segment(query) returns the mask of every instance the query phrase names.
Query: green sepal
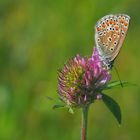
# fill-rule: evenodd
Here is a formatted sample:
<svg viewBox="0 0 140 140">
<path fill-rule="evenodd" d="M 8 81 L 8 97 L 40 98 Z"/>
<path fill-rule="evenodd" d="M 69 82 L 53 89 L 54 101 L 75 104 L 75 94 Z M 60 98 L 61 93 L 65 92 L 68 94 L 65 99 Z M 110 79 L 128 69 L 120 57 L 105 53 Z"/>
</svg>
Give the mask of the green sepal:
<svg viewBox="0 0 140 140">
<path fill-rule="evenodd" d="M 56 104 L 51 108 L 55 109 L 64 108 L 68 108 L 68 112 L 72 114 L 74 114 L 73 108 L 71 106 L 59 104 Z"/>
<path fill-rule="evenodd" d="M 62 108 L 66 106 L 62 105 L 57 104 L 52 107 L 54 109 Z"/>
<path fill-rule="evenodd" d="M 101 95 L 103 95 L 102 98 L 103 101 L 108 108 L 112 113 L 118 122 L 120 124 L 121 124 L 122 116 L 121 115 L 121 111 L 120 107 L 116 101 L 107 95 L 103 94 Z"/>
<path fill-rule="evenodd" d="M 68 107 L 68 112 L 72 114 L 74 114 L 74 112 L 72 108 L 70 107 Z"/>
</svg>

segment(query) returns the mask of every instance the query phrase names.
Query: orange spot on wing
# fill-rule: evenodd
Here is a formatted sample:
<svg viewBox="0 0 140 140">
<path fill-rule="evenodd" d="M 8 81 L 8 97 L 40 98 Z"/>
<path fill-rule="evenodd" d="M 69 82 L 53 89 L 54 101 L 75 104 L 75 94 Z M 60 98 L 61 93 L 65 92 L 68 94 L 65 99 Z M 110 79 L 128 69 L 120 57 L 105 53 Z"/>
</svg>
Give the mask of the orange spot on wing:
<svg viewBox="0 0 140 140">
<path fill-rule="evenodd" d="M 109 26 L 109 22 L 106 22 L 107 26 Z"/>
<path fill-rule="evenodd" d="M 99 28 L 98 26 L 97 31 L 99 31 L 103 28 Z"/>
<path fill-rule="evenodd" d="M 124 22 L 124 25 L 127 26 L 129 24 L 126 22 Z"/>
<path fill-rule="evenodd" d="M 119 28 L 118 24 L 117 26 L 116 24 L 115 29 L 118 30 Z"/>
<path fill-rule="evenodd" d="M 109 23 L 112 24 L 113 23 L 110 19 Z"/>
<path fill-rule="evenodd" d="M 103 25 L 101 26 L 105 28 L 107 26 L 105 24 L 101 24 Z"/>
<path fill-rule="evenodd" d="M 113 24 L 116 25 L 116 22 L 114 20 Z"/>
<path fill-rule="evenodd" d="M 120 35 L 120 32 L 118 32 L 118 35 Z"/>
<path fill-rule="evenodd" d="M 120 23 L 125 23 L 125 20 L 124 19 L 120 19 Z"/>
</svg>

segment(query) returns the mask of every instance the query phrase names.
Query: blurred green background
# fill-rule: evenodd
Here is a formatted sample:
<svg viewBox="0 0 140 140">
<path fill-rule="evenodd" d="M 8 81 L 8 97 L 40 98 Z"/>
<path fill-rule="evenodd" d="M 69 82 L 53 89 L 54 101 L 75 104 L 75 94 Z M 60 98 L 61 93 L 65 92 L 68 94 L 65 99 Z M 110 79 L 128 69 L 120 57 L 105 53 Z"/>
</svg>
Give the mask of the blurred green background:
<svg viewBox="0 0 140 140">
<path fill-rule="evenodd" d="M 63 0 L 0 0 L 0 140 L 76 140 L 80 139 L 80 132 L 81 110 L 77 110 L 74 115 L 69 114 L 66 109 L 52 110 L 53 101 L 48 101 L 46 96 L 50 96 L 54 98 L 58 97 L 56 90 L 57 90 L 57 69 L 63 67 L 63 64 L 70 58 L 74 56 L 78 53 L 84 56 L 90 56 L 92 52 L 95 43 L 94 38 L 94 26 L 97 20 L 106 14 L 117 13 L 126 13 L 131 17 L 131 21 L 128 33 L 119 56 L 116 60 L 115 64 L 119 72 L 121 79 L 140 85 L 140 17 L 140 0 L 134 0 L 69 0 L 71 1 Z M 140 89 L 136 87 L 129 87 L 127 88 L 120 88 L 105 92 L 115 99 L 121 106 L 123 118 L 122 126 L 120 128 L 115 119 L 102 102 L 98 101 L 94 103 L 90 109 L 89 116 L 88 140 L 136 140 L 140 139 Z M 113 70 L 112 74 L 114 79 L 118 80 L 118 78 Z"/>
</svg>

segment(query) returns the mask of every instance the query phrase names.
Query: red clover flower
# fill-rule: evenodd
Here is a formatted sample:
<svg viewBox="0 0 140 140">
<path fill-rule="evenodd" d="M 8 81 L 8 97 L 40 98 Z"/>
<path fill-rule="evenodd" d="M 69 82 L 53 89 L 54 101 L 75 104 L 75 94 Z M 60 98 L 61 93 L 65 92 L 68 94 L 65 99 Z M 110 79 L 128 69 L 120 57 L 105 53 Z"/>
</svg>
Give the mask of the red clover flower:
<svg viewBox="0 0 140 140">
<path fill-rule="evenodd" d="M 110 71 L 106 70 L 108 69 L 103 68 L 102 64 L 97 51 L 95 47 L 93 55 L 91 58 L 80 57 L 82 56 L 78 55 L 70 60 L 69 60 L 67 64 L 65 64 L 64 68 L 59 71 L 58 74 L 58 90 L 61 101 L 62 99 L 68 106 L 75 107 L 82 107 L 90 104 L 94 102 L 94 100 L 99 99 L 103 96 L 101 96 L 102 91 L 106 86 L 111 79 L 111 76 Z"/>
</svg>

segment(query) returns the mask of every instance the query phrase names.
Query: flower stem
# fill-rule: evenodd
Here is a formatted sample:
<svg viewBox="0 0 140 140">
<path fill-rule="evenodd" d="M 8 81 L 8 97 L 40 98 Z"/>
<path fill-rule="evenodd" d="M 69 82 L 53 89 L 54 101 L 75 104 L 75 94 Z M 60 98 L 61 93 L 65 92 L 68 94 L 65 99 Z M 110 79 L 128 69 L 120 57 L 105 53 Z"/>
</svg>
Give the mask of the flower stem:
<svg viewBox="0 0 140 140">
<path fill-rule="evenodd" d="M 88 118 L 88 114 L 89 106 L 86 106 L 82 108 L 82 118 L 81 131 L 81 140 L 87 140 L 87 128 Z"/>
</svg>

